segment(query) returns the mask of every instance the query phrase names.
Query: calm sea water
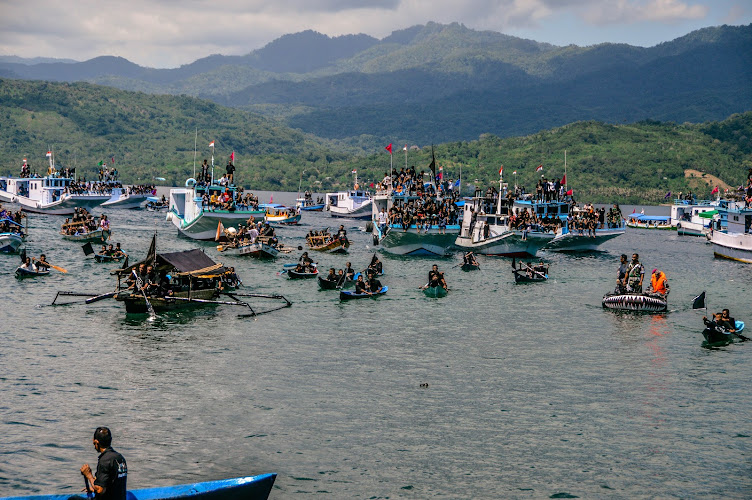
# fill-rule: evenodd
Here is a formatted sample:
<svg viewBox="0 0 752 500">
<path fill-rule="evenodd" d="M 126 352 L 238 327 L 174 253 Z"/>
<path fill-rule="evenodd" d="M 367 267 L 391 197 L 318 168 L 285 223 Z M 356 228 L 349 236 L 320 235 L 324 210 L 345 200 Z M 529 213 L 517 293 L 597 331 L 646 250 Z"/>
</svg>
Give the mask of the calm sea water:
<svg viewBox="0 0 752 500">
<path fill-rule="evenodd" d="M 95 427 L 106 424 L 114 433 L 114 447 L 127 457 L 132 488 L 218 479 L 267 472 L 279 472 L 272 499 L 318 496 L 322 498 L 691 498 L 749 498 L 752 494 L 752 345 L 742 343 L 715 350 L 701 349 L 702 312 L 689 309 L 693 297 L 706 289 L 711 309 L 730 308 L 733 315 L 752 326 L 752 266 L 716 259 L 704 239 L 634 229 L 604 245 L 604 252 L 580 255 L 545 254 L 552 278 L 547 284 L 514 285 L 509 259 L 481 258 L 481 271 L 465 273 L 454 267 L 460 259 L 402 259 L 382 254 L 389 294 L 379 299 L 340 303 L 336 292 L 319 290 L 316 281 L 289 281 L 276 273 L 300 252 L 273 262 L 219 256 L 212 244 L 182 239 L 160 213 L 111 210 L 114 238 L 136 257 L 143 255 L 156 228 L 161 252 L 201 247 L 211 256 L 236 267 L 248 291 L 284 293 L 295 305 L 256 319 L 238 318 L 236 308 L 216 307 L 159 316 L 127 315 L 115 301 L 49 307 L 58 290 L 105 292 L 113 288 L 110 266 L 84 260 L 80 245 L 59 238 L 60 217 L 31 215 L 30 256 L 45 252 L 51 262 L 70 271 L 18 282 L 12 275 L 19 257 L 0 255 L 0 495 L 81 490 L 80 464 L 97 462 L 90 438 Z M 601 309 L 602 295 L 612 289 L 619 253 L 639 252 L 646 267 L 664 269 L 671 285 L 670 312 L 659 316 L 617 314 Z M 353 246 L 348 256 L 316 255 L 321 267 L 366 266 L 374 250 L 370 236 L 357 230 L 359 222 L 347 221 Z M 305 213 L 301 226 L 278 230 L 284 243 L 303 246 L 306 231 L 340 224 L 325 214 Z M 445 271 L 452 291 L 445 299 L 427 299 L 418 289 L 434 261 Z"/>
</svg>

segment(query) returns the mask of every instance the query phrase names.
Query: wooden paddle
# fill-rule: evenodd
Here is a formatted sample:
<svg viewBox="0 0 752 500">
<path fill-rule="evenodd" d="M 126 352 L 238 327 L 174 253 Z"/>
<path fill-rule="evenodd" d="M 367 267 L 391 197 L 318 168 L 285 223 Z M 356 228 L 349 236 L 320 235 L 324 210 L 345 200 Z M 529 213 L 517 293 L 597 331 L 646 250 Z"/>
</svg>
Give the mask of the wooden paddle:
<svg viewBox="0 0 752 500">
<path fill-rule="evenodd" d="M 64 268 L 48 263 L 50 267 L 51 267 L 56 270 L 63 273 L 68 273 L 68 271 Z"/>
</svg>

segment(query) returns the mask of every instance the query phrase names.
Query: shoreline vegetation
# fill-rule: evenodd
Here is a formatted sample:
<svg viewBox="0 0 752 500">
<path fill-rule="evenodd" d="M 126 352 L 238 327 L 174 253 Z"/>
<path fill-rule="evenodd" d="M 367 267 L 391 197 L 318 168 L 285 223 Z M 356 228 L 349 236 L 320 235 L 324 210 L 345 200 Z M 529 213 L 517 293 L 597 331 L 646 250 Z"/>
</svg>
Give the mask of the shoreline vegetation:
<svg viewBox="0 0 752 500">
<path fill-rule="evenodd" d="M 390 168 L 390 154 L 379 147 L 369 156 L 346 146 L 296 130 L 270 118 L 186 96 L 150 95 L 84 83 L 61 83 L 0 79 L 0 159 L 0 175 L 18 175 L 24 157 L 41 176 L 47 168 L 46 152 L 53 150 L 58 167 L 76 167 L 77 176 L 95 180 L 101 160 L 110 165 L 113 157 L 123 183 L 136 184 L 182 185 L 193 172 L 195 134 L 198 130 L 196 163 L 212 156 L 207 144 L 215 140 L 215 171 L 221 175 L 232 151 L 235 155 L 236 178 L 249 190 L 297 191 L 299 186 L 319 193 L 351 188 L 355 169 L 362 187 L 380 181 Z M 597 121 L 581 121 L 525 136 L 504 138 L 484 133 L 476 140 L 434 144 L 437 165 L 443 168 L 443 175 L 456 181 L 462 171 L 462 194 L 469 195 L 474 186 L 484 189 L 497 183 L 499 167 L 504 166 L 504 182 L 523 185 L 531 192 L 541 174 L 550 179 L 564 176 L 564 151 L 567 151 L 567 181 L 577 200 L 601 203 L 665 203 L 667 193 L 692 192 L 699 198 L 709 198 L 714 185 L 736 187 L 743 182 L 744 174 L 752 165 L 752 112 L 744 112 L 718 122 L 680 124 L 650 120 L 616 125 Z M 393 142 L 393 167 L 398 170 L 406 165 L 427 171 L 431 158 L 431 144 L 414 144 L 396 137 Z M 156 176 L 166 180 L 155 183 Z"/>
</svg>

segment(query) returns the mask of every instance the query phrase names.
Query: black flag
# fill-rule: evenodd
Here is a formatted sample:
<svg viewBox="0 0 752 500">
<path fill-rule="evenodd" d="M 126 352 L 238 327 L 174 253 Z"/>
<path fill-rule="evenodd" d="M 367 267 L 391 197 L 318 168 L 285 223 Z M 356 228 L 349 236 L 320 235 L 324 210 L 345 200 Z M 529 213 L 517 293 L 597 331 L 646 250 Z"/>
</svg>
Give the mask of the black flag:
<svg viewBox="0 0 752 500">
<path fill-rule="evenodd" d="M 25 247 L 21 252 L 21 256 L 20 254 L 22 264 L 25 263 L 27 255 L 26 252 Z"/>
<path fill-rule="evenodd" d="M 88 256 L 94 253 L 95 253 L 93 248 L 91 242 L 88 242 L 82 246 L 82 248 L 86 256 Z"/>
<path fill-rule="evenodd" d="M 704 290 L 701 294 L 694 298 L 692 308 L 695 309 L 701 309 L 706 307 L 705 303 L 705 299 L 706 293 Z"/>
</svg>

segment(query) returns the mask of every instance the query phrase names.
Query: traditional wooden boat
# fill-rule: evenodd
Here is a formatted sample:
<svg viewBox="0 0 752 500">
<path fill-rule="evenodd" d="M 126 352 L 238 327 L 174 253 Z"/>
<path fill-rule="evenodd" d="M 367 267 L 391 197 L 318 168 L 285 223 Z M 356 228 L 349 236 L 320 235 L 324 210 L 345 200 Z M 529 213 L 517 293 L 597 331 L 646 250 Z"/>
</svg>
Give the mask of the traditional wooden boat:
<svg viewBox="0 0 752 500">
<path fill-rule="evenodd" d="M 604 296 L 602 302 L 603 308 L 614 310 L 655 313 L 667 311 L 667 297 L 659 294 L 645 293 L 609 293 Z"/>
<path fill-rule="evenodd" d="M 118 256 L 98 253 L 94 255 L 95 262 L 102 263 L 118 262 L 122 261 L 126 256 L 125 254 L 119 255 Z"/>
<path fill-rule="evenodd" d="M 306 242 L 309 249 L 316 251 L 334 253 L 346 253 L 350 245 L 349 240 L 345 239 L 343 240 L 333 237 L 322 241 L 314 239 L 312 240 L 307 238 Z"/>
<path fill-rule="evenodd" d="M 105 229 L 98 229 L 93 231 L 85 231 L 74 234 L 68 234 L 62 231 L 61 232 L 63 239 L 70 241 L 75 241 L 80 243 L 91 242 L 105 242 L 111 237 L 111 230 Z"/>
<path fill-rule="evenodd" d="M 167 500 L 171 499 L 200 500 L 232 500 L 236 499 L 255 500 L 267 500 L 276 477 L 275 473 L 266 474 L 221 480 L 172 486 L 130 490 L 126 494 L 128 500 Z M 10 497 L 4 497 L 0 500 L 84 500 L 88 498 L 85 493 L 70 493 L 66 494 L 37 495 Z"/>
<path fill-rule="evenodd" d="M 479 270 L 480 268 L 478 264 L 463 263 L 461 267 L 461 270 L 466 272 L 471 271 Z"/>
<path fill-rule="evenodd" d="M 443 287 L 439 286 L 433 287 L 427 287 L 423 289 L 424 295 L 431 298 L 443 298 L 448 294 L 448 290 Z"/>
<path fill-rule="evenodd" d="M 327 290 L 332 290 L 345 287 L 345 285 L 352 282 L 352 280 L 341 279 L 330 280 L 321 276 L 318 276 L 319 285 L 322 289 Z"/>
<path fill-rule="evenodd" d="M 527 283 L 547 281 L 548 279 L 548 268 L 544 271 L 532 268 L 529 270 L 525 268 L 519 269 L 513 269 L 514 278 L 516 283 Z"/>
<path fill-rule="evenodd" d="M 270 204 L 260 205 L 259 208 L 266 208 L 265 222 L 272 224 L 278 224 L 291 225 L 298 224 L 302 218 L 302 214 L 294 208 L 283 206 L 285 205 Z"/>
<path fill-rule="evenodd" d="M 23 267 L 18 267 L 15 272 L 15 276 L 20 279 L 44 276 L 50 274 L 50 270 L 43 270 L 45 271 L 37 270 L 35 271 L 31 269 L 21 268 Z"/>
<path fill-rule="evenodd" d="M 289 279 L 308 279 L 316 277 L 318 274 L 318 269 L 314 269 L 314 271 L 309 273 L 307 272 L 298 272 L 293 269 L 288 269 L 287 274 Z"/>
<path fill-rule="evenodd" d="M 672 225 L 671 216 L 653 216 L 635 212 L 630 214 L 626 218 L 626 226 L 632 228 L 667 230 L 677 230 L 676 226 Z"/>
<path fill-rule="evenodd" d="M 264 242 L 258 240 L 253 243 L 242 245 L 235 247 L 229 247 L 225 245 L 221 245 L 217 246 L 217 250 L 225 254 L 240 256 L 248 256 L 258 258 L 268 258 L 273 259 L 277 257 L 280 251 L 278 248 L 270 246 Z"/>
<path fill-rule="evenodd" d="M 381 291 L 369 294 L 363 293 L 358 294 L 353 291 L 344 291 L 344 290 L 340 292 L 340 300 L 343 301 L 358 299 L 367 298 L 375 298 L 382 295 L 386 294 L 388 290 L 388 286 L 383 286 Z"/>
<path fill-rule="evenodd" d="M 722 347 L 731 343 L 743 341 L 747 338 L 739 335 L 744 330 L 745 324 L 743 321 L 735 321 L 735 332 L 733 333 L 720 330 L 709 325 L 704 329 L 702 333 L 705 340 L 702 344 L 703 347 Z"/>
</svg>

